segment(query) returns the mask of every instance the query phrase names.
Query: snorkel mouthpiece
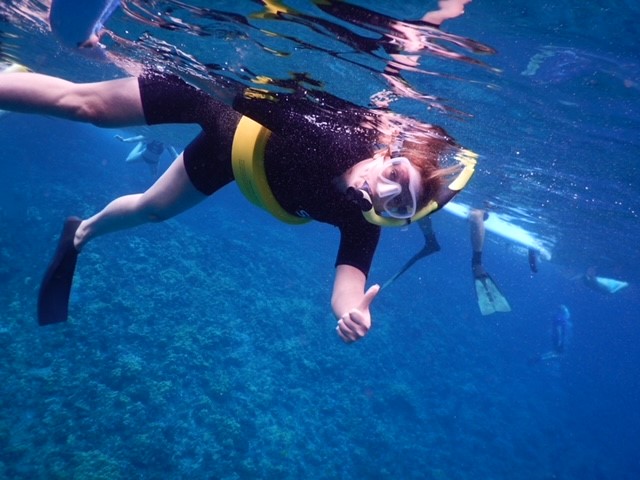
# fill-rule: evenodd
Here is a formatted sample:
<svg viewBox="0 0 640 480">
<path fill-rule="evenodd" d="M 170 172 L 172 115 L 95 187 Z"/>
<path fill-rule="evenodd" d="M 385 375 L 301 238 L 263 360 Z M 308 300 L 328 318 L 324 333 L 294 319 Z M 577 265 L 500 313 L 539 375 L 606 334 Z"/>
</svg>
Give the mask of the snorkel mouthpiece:
<svg viewBox="0 0 640 480">
<path fill-rule="evenodd" d="M 346 191 L 346 196 L 348 200 L 354 203 L 364 212 L 368 211 L 373 210 L 373 207 L 369 193 L 363 189 L 357 189 L 354 187 L 349 187 Z"/>
<path fill-rule="evenodd" d="M 378 226 L 391 227 L 402 227 L 419 220 L 427 216 L 440 209 L 455 197 L 468 183 L 475 171 L 478 155 L 470 150 L 465 149 L 461 149 L 455 154 L 455 158 L 463 167 L 461 172 L 447 185 L 440 188 L 426 206 L 419 210 L 411 218 L 391 218 L 383 216 L 377 213 L 373 207 L 373 203 L 369 192 L 362 189 L 358 190 L 352 187 L 349 189 L 359 193 L 350 193 L 351 199 L 355 195 L 360 198 L 356 202 L 361 209 L 363 215 L 367 221 Z M 381 198 L 384 198 L 382 192 L 378 192 Z"/>
</svg>

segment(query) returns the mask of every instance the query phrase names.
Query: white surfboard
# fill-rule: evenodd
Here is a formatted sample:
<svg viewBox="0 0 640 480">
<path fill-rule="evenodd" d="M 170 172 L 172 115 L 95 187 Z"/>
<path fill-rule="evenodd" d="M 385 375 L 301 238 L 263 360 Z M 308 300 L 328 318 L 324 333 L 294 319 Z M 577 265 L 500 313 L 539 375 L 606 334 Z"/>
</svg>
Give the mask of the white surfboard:
<svg viewBox="0 0 640 480">
<path fill-rule="evenodd" d="M 502 237 L 507 240 L 524 247 L 537 250 L 542 258 L 548 261 L 551 257 L 551 252 L 544 245 L 541 239 L 534 234 L 521 227 L 510 222 L 503 216 L 498 213 L 490 212 L 484 223 L 485 229 Z M 460 218 L 467 219 L 471 208 L 470 206 L 457 202 L 451 201 L 444 206 L 442 209 Z"/>
</svg>

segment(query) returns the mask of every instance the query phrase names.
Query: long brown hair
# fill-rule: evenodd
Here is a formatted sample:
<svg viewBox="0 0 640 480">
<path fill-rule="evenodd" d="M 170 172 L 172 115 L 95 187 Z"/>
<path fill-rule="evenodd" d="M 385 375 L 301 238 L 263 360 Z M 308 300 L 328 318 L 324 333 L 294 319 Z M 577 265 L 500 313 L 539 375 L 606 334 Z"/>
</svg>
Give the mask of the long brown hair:
<svg viewBox="0 0 640 480">
<path fill-rule="evenodd" d="M 423 188 L 422 193 L 418 201 L 418 207 L 421 208 L 429 202 L 449 178 L 461 170 L 462 165 L 453 161 L 455 155 L 461 148 L 453 138 L 442 128 L 438 126 L 421 124 L 420 131 L 411 133 L 404 138 L 398 154 L 407 157 L 420 172 Z"/>
<path fill-rule="evenodd" d="M 409 117 L 386 110 L 372 110 L 375 116 L 370 118 L 371 122 L 365 125 L 369 127 L 373 126 L 377 129 L 379 145 L 385 145 L 381 153 L 386 150 L 392 156 L 406 156 L 420 172 L 423 188 L 422 192 L 418 201 L 418 209 L 422 208 L 436 195 L 447 180 L 462 170 L 463 165 L 455 159 L 457 153 L 461 152 L 462 148 L 442 127 L 421 122 Z"/>
</svg>

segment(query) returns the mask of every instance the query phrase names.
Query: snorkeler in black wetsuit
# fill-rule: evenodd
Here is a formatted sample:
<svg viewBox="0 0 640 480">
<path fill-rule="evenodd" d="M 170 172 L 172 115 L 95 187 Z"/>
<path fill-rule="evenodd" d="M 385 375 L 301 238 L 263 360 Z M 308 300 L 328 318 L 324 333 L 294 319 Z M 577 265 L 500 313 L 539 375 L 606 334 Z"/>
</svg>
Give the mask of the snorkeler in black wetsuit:
<svg viewBox="0 0 640 480">
<path fill-rule="evenodd" d="M 68 317 L 58 298 L 50 298 L 50 292 L 69 292 L 74 270 L 69 265 L 90 240 L 108 233 L 170 218 L 197 204 L 234 179 L 252 202 L 262 206 L 279 218 L 292 223 L 312 219 L 338 226 L 340 235 L 331 305 L 338 322 L 336 330 L 345 343 L 361 339 L 372 325 L 369 306 L 379 291 L 377 284 L 365 290 L 369 270 L 382 226 L 401 226 L 420 219 L 443 206 L 466 185 L 474 170 L 476 155 L 460 147 L 443 129 L 389 112 L 360 107 L 323 92 L 298 88 L 289 93 L 274 93 L 261 87 L 266 80 L 257 81 L 252 89 L 222 77 L 212 78 L 213 90 L 232 100 L 223 102 L 175 77 L 150 71 L 138 78 L 133 77 L 88 84 L 76 84 L 54 77 L 26 73 L 3 75 L 0 79 L 0 108 L 31 113 L 42 113 L 106 127 L 167 123 L 198 123 L 203 130 L 146 193 L 117 198 L 92 217 L 68 222 L 40 291 L 39 318 L 41 325 L 63 321 Z M 52 288 L 47 282 L 65 283 L 64 288 Z"/>
<path fill-rule="evenodd" d="M 556 359 L 561 357 L 565 352 L 566 344 L 572 328 L 570 309 L 564 305 L 560 305 L 555 315 L 553 316 L 552 321 L 551 340 L 552 346 L 551 350 L 542 354 L 534 356 L 529 359 L 529 364 L 534 364 L 543 361 Z"/>
<path fill-rule="evenodd" d="M 272 100 L 242 95 L 243 87 L 237 84 L 238 93 L 231 109 L 200 90 L 193 88 L 177 77 L 157 74 L 152 72 L 139 79 L 141 96 L 148 124 L 196 122 L 202 126 L 204 132 L 185 149 L 185 168 L 194 186 L 204 194 L 210 195 L 234 179 L 231 163 L 231 145 L 237 124 L 244 113 L 273 131 L 264 153 L 265 172 L 269 186 L 280 205 L 290 214 L 339 226 L 344 240 L 339 252 L 337 263 L 346 263 L 368 273 L 379 236 L 379 227 L 366 221 L 358 207 L 334 186 L 334 180 L 362 159 L 370 157 L 375 153 L 376 130 L 362 128 L 366 111 L 330 95 L 324 95 L 318 104 L 301 95 L 281 95 L 276 103 Z"/>
</svg>

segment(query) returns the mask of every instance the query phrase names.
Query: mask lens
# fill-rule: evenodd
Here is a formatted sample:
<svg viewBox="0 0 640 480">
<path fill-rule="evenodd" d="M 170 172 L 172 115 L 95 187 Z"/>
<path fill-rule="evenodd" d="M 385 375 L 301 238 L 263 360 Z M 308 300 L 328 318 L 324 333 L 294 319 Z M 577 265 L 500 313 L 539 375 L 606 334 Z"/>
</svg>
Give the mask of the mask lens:
<svg viewBox="0 0 640 480">
<path fill-rule="evenodd" d="M 378 193 L 380 198 L 384 200 L 382 213 L 394 218 L 399 218 L 403 219 L 412 217 L 416 211 L 417 193 L 420 183 L 420 178 L 418 173 L 407 158 L 403 157 L 397 157 L 385 161 L 382 171 L 379 176 Z"/>
</svg>

